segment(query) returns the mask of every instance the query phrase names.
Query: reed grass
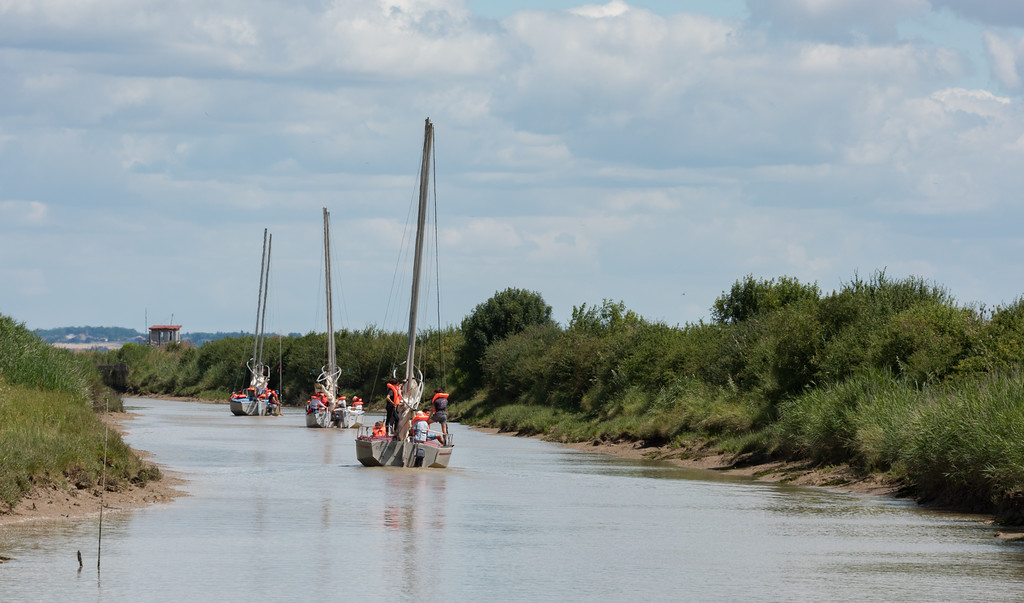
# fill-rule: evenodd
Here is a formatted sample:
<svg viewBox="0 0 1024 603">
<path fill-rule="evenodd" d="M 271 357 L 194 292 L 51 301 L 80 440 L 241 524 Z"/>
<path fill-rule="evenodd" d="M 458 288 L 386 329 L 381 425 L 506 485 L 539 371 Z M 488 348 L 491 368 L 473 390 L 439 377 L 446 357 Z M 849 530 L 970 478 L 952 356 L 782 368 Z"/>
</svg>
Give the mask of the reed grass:
<svg viewBox="0 0 1024 603">
<path fill-rule="evenodd" d="M 118 489 L 130 481 L 141 484 L 160 475 L 158 470 L 143 463 L 114 431 L 105 432 L 104 425 L 88 405 L 57 391 L 47 391 L 21 385 L 12 385 L 0 381 L 0 464 L 0 501 L 11 507 L 34 486 L 55 485 L 62 488 L 89 488 L 97 486 L 103 467 L 104 438 L 108 437 L 108 488 Z"/>
<path fill-rule="evenodd" d="M 107 466 L 108 488 L 117 489 L 129 482 L 142 483 L 159 476 L 159 470 L 143 463 L 115 432 L 106 430 L 97 413 L 108 407 L 121 409 L 120 399 L 102 383 L 97 369 L 86 356 L 49 346 L 11 318 L 0 315 L 0 503 L 0 507 L 12 507 L 27 492 L 35 486 L 55 485 L 62 488 L 95 488 L 103 471 L 104 443 L 108 445 Z"/>
</svg>

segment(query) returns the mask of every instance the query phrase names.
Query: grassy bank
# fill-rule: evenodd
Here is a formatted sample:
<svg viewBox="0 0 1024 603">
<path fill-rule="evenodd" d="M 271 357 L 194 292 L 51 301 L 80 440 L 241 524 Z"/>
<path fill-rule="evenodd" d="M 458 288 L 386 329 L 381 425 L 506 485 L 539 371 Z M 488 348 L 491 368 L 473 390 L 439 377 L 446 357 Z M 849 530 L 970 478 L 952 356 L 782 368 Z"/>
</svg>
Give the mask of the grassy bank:
<svg viewBox="0 0 1024 603">
<path fill-rule="evenodd" d="M 104 472 L 104 447 L 106 443 L 106 479 L 108 489 L 117 490 L 129 483 L 142 484 L 161 475 L 156 468 L 141 461 L 114 431 L 107 430 L 97 413 L 109 407 L 113 410 L 121 410 L 120 400 L 115 393 L 102 386 L 99 372 L 83 356 L 48 346 L 11 318 L 0 315 L 0 443 L 0 511 L 12 507 L 33 487 L 55 485 L 64 488 L 92 488 L 98 486 Z"/>
<path fill-rule="evenodd" d="M 979 379 L 953 387 L 918 388 L 885 375 L 874 375 L 796 397 L 780 406 L 777 419 L 766 424 L 759 421 L 764 409 L 754 401 L 682 383 L 652 397 L 636 391 L 625 399 L 620 413 L 584 412 L 527 404 L 511 404 L 482 395 L 454 404 L 452 418 L 466 423 L 566 442 L 611 442 L 634 441 L 693 453 L 696 447 L 704 454 L 729 454 L 748 461 L 811 461 L 824 468 L 846 464 L 861 474 L 880 473 L 906 486 L 905 491 L 922 501 L 966 511 L 996 514 L 1015 523 L 1024 523 L 1024 376 L 1012 375 Z"/>
<path fill-rule="evenodd" d="M 867 280 L 857 279 L 829 295 L 790 279 L 763 281 L 745 278 L 715 302 L 713 322 L 674 327 L 645 321 L 616 303 L 577 308 L 568 326 L 540 324 L 491 343 L 479 359 L 481 387 L 472 395 L 456 396 L 453 415 L 468 423 L 548 437 L 562 441 L 631 441 L 690 450 L 695 444 L 712 451 L 765 460 L 807 461 L 824 466 L 843 464 L 861 473 L 883 473 L 902 481 L 920 500 L 1024 520 L 1024 341 L 1024 302 L 990 310 L 959 305 L 941 288 L 913 278 L 895 282 L 881 273 Z"/>
</svg>

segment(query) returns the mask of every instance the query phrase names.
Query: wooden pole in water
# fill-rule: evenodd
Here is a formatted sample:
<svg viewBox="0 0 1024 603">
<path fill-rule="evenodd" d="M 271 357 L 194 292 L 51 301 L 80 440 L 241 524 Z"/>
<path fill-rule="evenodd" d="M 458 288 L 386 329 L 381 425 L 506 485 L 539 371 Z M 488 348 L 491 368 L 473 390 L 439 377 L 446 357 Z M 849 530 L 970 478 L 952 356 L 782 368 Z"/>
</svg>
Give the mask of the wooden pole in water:
<svg viewBox="0 0 1024 603">
<path fill-rule="evenodd" d="M 99 523 L 97 564 L 97 571 L 100 570 L 102 542 L 102 525 L 103 517 L 104 497 L 106 485 L 106 476 L 107 454 L 108 437 L 109 423 L 105 422 L 104 439 L 104 450 L 101 486 Z M 104 393 L 105 403 L 105 414 L 109 414 L 109 408 L 108 401 Z M 105 418 L 109 421 L 109 417 Z"/>
</svg>

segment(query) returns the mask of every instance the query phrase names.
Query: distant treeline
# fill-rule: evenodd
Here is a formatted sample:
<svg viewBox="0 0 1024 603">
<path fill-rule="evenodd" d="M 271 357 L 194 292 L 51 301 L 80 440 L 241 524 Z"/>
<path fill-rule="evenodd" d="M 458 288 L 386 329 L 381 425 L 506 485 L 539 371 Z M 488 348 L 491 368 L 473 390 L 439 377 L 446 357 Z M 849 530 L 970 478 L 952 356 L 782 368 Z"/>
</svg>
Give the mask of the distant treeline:
<svg viewBox="0 0 1024 603">
<path fill-rule="evenodd" d="M 112 365 L 123 363 L 130 369 L 123 386 L 126 393 L 141 395 L 156 394 L 226 401 L 230 393 L 249 386 L 250 376 L 247 363 L 254 355 L 255 342 L 251 335 L 217 338 L 198 347 L 185 343 L 155 347 L 128 343 L 120 349 L 107 352 L 91 352 L 97 364 Z M 358 395 L 371 402 L 384 396 L 383 382 L 396 370 L 404 375 L 404 367 L 399 366 L 405 359 L 406 335 L 370 328 L 360 331 L 341 330 L 335 334 L 336 358 L 341 371 L 339 381 L 340 393 L 349 396 Z M 279 391 L 284 404 L 304 405 L 312 393 L 317 377 L 326 363 L 327 334 L 320 333 L 298 336 L 271 336 L 264 339 L 262 354 L 263 364 L 270 367 L 270 387 Z M 422 336 L 420 367 L 432 383 L 447 384 L 442 377 L 447 371 L 445 363 L 453 368 L 454 348 L 461 341 L 455 328 L 442 331 L 431 331 Z"/>
<path fill-rule="evenodd" d="M 81 327 L 61 327 L 49 329 L 36 329 L 32 332 L 46 343 L 73 342 L 81 342 L 85 343 L 101 341 L 117 342 L 122 341 L 133 341 L 139 339 L 145 339 L 149 336 L 130 328 L 116 327 L 99 327 L 83 326 Z"/>
<path fill-rule="evenodd" d="M 36 329 L 32 332 L 46 343 L 81 343 L 104 342 L 144 342 L 148 340 L 148 333 L 143 333 L 133 329 L 121 327 L 102 327 L 83 326 L 81 327 L 61 327 L 49 329 Z M 246 332 L 181 332 L 180 337 L 182 342 L 188 342 L 198 346 L 208 342 L 231 337 L 238 338 L 246 336 Z M 288 336 L 298 336 L 298 333 L 293 333 Z"/>
</svg>

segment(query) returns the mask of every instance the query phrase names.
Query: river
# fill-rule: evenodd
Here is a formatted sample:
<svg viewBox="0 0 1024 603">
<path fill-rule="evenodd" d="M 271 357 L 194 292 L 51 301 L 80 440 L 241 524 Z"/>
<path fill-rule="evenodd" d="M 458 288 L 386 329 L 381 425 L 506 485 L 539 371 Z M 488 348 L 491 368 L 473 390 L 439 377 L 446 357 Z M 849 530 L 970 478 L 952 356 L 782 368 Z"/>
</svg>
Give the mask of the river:
<svg viewBox="0 0 1024 603">
<path fill-rule="evenodd" d="M 570 449 L 538 440 L 492 435 L 451 424 L 456 447 L 448 470 L 363 468 L 354 460 L 354 430 L 305 429 L 301 411 L 287 409 L 283 417 L 233 417 L 225 405 L 129 398 L 125 407 L 139 416 L 127 424 L 126 441 L 169 469 L 185 474 L 189 496 L 141 510 L 104 514 L 101 571 L 96 570 L 98 518 L 17 524 L 0 528 L 0 551 L 15 558 L 0 566 L 0 600 L 5 601 L 625 601 L 1024 601 L 1024 544 L 1001 541 L 977 517 L 927 511 L 904 501 L 777 484 Z M 80 549 L 86 561 L 80 572 L 74 552 Z"/>
</svg>

